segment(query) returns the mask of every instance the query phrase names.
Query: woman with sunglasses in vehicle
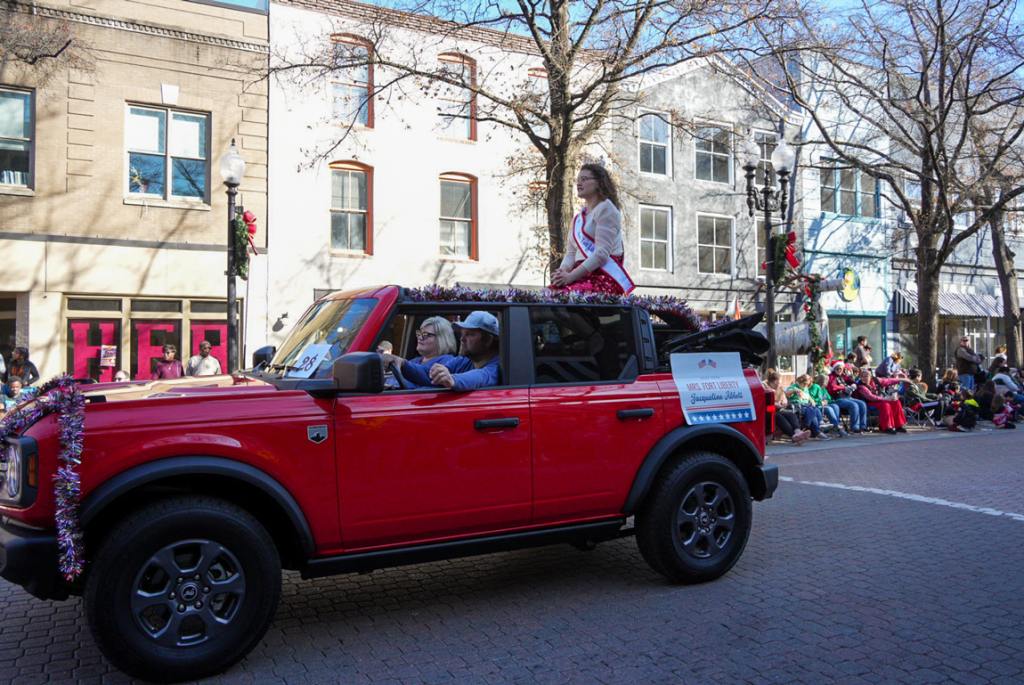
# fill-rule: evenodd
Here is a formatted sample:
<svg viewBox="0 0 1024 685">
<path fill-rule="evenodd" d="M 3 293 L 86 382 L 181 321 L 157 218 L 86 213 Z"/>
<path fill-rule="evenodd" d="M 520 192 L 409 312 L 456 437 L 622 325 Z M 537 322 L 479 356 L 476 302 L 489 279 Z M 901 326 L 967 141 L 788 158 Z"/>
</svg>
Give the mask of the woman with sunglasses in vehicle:
<svg viewBox="0 0 1024 685">
<path fill-rule="evenodd" d="M 401 370 L 405 364 L 415 364 L 426 370 L 436 363 L 444 363 L 457 354 L 458 347 L 453 329 L 449 321 L 442 316 L 434 316 L 423 321 L 415 333 L 417 342 L 416 349 L 419 356 L 408 360 L 396 355 L 387 353 L 381 355 L 386 369 L 394 364 Z"/>
</svg>

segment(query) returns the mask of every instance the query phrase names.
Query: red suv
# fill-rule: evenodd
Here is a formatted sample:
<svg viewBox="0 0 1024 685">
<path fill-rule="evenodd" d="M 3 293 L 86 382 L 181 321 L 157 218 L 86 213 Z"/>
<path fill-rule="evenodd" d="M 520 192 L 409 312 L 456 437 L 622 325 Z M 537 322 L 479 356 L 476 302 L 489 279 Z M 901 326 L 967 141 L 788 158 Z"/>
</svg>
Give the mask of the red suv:
<svg viewBox="0 0 1024 685">
<path fill-rule="evenodd" d="M 595 305 L 548 302 L 440 301 L 393 286 L 329 296 L 312 305 L 277 352 L 263 349 L 255 369 L 244 374 L 143 384 L 88 386 L 79 516 L 86 559 L 84 574 L 69 584 L 58 572 L 53 483 L 59 448 L 57 418 L 51 414 L 7 441 L 0 494 L 0 562 L 3 577 L 43 599 L 82 594 L 89 624 L 103 652 L 119 669 L 152 680 L 193 679 L 221 671 L 242 658 L 260 640 L 273 618 L 280 592 L 280 568 L 298 569 L 307 578 L 555 543 L 586 546 L 635 533 L 642 557 L 672 582 L 703 582 L 724 575 L 741 555 L 751 529 L 752 501 L 771 497 L 778 483 L 777 467 L 764 465 L 764 393 L 753 370 L 744 371 L 758 414 L 749 423 L 686 425 L 662 341 L 682 329 L 669 313 L 659 313 L 656 327 L 648 310 L 628 303 Z M 437 388 L 389 389 L 377 346 L 386 339 L 401 356 L 414 356 L 417 329 L 429 316 L 461 321 L 473 310 L 489 311 L 500 323 L 500 385 L 463 392 Z"/>
</svg>

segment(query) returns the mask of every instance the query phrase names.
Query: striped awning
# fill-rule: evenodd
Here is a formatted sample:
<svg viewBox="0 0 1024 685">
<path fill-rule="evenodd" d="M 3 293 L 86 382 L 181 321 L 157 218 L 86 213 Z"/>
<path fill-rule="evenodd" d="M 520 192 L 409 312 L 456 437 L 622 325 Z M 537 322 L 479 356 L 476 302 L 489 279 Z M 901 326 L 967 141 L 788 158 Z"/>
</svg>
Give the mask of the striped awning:
<svg viewBox="0 0 1024 685">
<path fill-rule="evenodd" d="M 989 294 L 968 294 L 939 291 L 939 315 L 966 318 L 998 318 L 1003 316 L 1002 301 L 1001 297 Z M 893 299 L 893 306 L 897 315 L 909 315 L 918 313 L 917 298 L 917 290 L 896 288 Z"/>
</svg>

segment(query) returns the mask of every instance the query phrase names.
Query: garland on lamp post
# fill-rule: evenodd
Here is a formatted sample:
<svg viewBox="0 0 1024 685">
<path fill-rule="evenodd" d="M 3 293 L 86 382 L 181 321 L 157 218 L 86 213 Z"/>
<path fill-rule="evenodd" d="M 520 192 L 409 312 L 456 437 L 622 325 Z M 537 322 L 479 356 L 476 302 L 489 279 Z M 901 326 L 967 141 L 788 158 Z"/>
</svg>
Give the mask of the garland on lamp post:
<svg viewBox="0 0 1024 685">
<path fill-rule="evenodd" d="M 823 372 L 825 365 L 825 347 L 822 338 L 818 318 L 822 276 L 818 274 L 806 274 L 796 271 L 801 262 L 796 255 L 796 231 L 790 231 L 784 240 L 774 240 L 773 269 L 773 278 L 776 285 L 795 288 L 799 286 L 807 299 L 803 304 L 805 320 L 809 325 L 809 334 L 811 345 L 810 355 L 815 373 Z"/>
<path fill-rule="evenodd" d="M 253 239 L 256 232 L 256 217 L 252 212 L 237 208 L 232 224 L 233 232 L 232 249 L 234 253 L 235 274 L 244 280 L 248 280 L 250 247 L 252 248 L 252 254 L 256 253 L 255 245 Z"/>
</svg>

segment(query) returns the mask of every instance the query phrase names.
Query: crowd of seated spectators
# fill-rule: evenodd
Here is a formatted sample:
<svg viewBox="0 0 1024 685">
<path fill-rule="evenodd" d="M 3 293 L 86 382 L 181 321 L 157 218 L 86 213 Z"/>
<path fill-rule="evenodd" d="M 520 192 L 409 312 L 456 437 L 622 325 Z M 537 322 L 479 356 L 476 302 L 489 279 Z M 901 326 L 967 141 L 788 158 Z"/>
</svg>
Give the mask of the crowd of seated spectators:
<svg viewBox="0 0 1024 685">
<path fill-rule="evenodd" d="M 803 444 L 809 437 L 823 440 L 876 430 L 891 434 L 907 433 L 907 422 L 959 432 L 973 430 L 980 420 L 991 421 L 998 429 L 1014 429 L 1017 421 L 1024 419 L 1024 370 L 1006 367 L 1006 355 L 995 358 L 984 381 L 979 375 L 974 390 L 965 387 L 956 368 L 946 368 L 933 393 L 924 381 L 922 371 L 916 368 L 902 369 L 903 357 L 896 351 L 873 368 L 871 364 L 857 365 L 857 356 L 851 353 L 845 361 L 836 361 L 828 368 L 828 374 L 800 375 L 788 387 L 782 388 L 780 374 L 773 368 L 765 372 L 762 382 L 774 395 L 774 411 L 771 425 L 777 437 L 787 437 L 795 444 Z"/>
</svg>

